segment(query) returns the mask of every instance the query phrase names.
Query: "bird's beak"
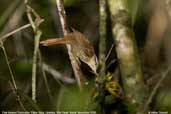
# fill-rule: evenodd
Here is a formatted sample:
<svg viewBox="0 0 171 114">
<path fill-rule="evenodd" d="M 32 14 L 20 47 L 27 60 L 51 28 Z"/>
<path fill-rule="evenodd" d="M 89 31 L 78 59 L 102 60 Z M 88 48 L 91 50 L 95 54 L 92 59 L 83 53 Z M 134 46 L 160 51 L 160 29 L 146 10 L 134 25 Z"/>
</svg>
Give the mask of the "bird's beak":
<svg viewBox="0 0 171 114">
<path fill-rule="evenodd" d="M 95 54 L 90 60 L 88 63 L 89 67 L 91 68 L 94 73 L 98 73 L 97 72 L 98 63 L 97 58 Z"/>
</svg>

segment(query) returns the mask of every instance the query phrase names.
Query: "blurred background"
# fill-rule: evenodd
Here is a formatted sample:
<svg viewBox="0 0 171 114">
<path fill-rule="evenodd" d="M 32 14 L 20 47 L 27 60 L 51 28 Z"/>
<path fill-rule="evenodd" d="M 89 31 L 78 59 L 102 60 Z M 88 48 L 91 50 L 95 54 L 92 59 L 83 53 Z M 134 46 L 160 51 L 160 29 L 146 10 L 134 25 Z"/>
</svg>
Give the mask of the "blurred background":
<svg viewBox="0 0 171 114">
<path fill-rule="evenodd" d="M 31 85 L 32 63 L 34 44 L 34 34 L 31 28 L 27 28 L 9 37 L 5 40 L 4 45 L 15 79 L 17 86 L 23 95 L 22 99 L 27 110 L 32 110 L 38 107 L 42 110 L 86 110 L 85 108 L 91 96 L 91 91 L 93 87 L 93 82 L 94 78 L 89 69 L 85 69 L 85 74 L 88 78 L 87 87 L 83 93 L 79 92 L 77 85 L 75 81 L 66 48 L 64 45 L 59 45 L 47 47 L 40 46 L 41 59 L 43 64 L 38 63 L 37 74 L 37 105 L 30 100 L 31 92 Z M 133 29 L 141 57 L 141 60 L 144 77 L 146 84 L 152 89 L 161 77 L 161 75 L 171 63 L 171 3 L 167 3 L 166 0 L 128 0 L 128 6 L 132 20 Z M 83 33 L 93 45 L 96 53 L 98 56 L 99 29 L 98 31 L 99 15 L 98 0 L 64 0 L 64 3 L 67 17 L 68 25 Z M 4 35 L 28 23 L 23 0 L 0 0 L 0 38 Z M 57 11 L 55 0 L 30 0 L 29 3 L 45 21 L 41 24 L 40 28 L 43 34 L 40 39 L 43 40 L 49 38 L 63 37 Z M 18 103 L 10 85 L 11 78 L 3 50 L 1 48 L 0 51 L 0 110 L 22 110 Z M 171 111 L 171 82 L 170 84 L 171 77 L 169 73 L 157 92 L 151 104 L 151 109 Z M 116 77 L 119 75 L 118 70 L 118 64 L 114 48 L 109 57 L 106 61 L 107 71 L 110 71 Z M 108 10 L 107 13 L 108 14 L 107 21 L 107 37 L 106 39 L 107 45 L 106 56 L 114 42 L 112 36 L 110 15 Z M 45 86 L 45 80 L 42 73 L 41 66 L 46 74 L 50 92 L 49 94 Z"/>
</svg>

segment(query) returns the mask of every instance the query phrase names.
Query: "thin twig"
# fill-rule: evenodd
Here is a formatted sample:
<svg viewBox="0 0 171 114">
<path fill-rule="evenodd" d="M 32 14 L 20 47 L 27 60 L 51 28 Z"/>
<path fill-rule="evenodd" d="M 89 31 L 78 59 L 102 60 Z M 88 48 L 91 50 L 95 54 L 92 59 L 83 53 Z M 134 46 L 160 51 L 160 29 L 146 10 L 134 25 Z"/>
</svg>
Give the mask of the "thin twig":
<svg viewBox="0 0 171 114">
<path fill-rule="evenodd" d="M 35 12 L 28 4 L 28 0 L 25 0 L 26 9 L 27 13 L 27 17 L 30 23 L 35 34 L 34 43 L 34 48 L 33 57 L 32 72 L 32 100 L 36 102 L 36 73 L 37 63 L 37 59 L 38 55 L 39 47 L 40 38 L 42 34 L 41 30 L 39 28 L 40 23 L 43 21 L 37 13 L 35 13 Z M 32 13 L 35 18 L 36 18 L 34 22 L 32 18 L 32 17 Z"/>
<path fill-rule="evenodd" d="M 7 54 L 2 41 L 0 41 L 1 44 L 0 45 L 4 53 L 5 58 L 9 71 L 9 72 L 11 76 L 12 82 L 15 90 L 17 90 L 17 87 L 14 76 L 9 62 Z"/>
<path fill-rule="evenodd" d="M 147 109 L 153 98 L 156 93 L 162 82 L 165 78 L 169 72 L 171 68 L 171 64 L 168 68 L 163 74 L 160 79 L 156 84 L 153 89 L 150 95 L 149 96 L 149 97 L 145 105 L 144 106 L 143 112 L 145 112 Z"/>
<path fill-rule="evenodd" d="M 71 78 L 62 76 L 62 74 L 54 69 L 54 68 L 45 63 L 43 63 L 42 66 L 43 70 L 44 70 L 50 73 L 55 79 L 56 80 L 60 80 L 68 84 L 72 84 L 75 83 L 75 80 Z"/>
<path fill-rule="evenodd" d="M 42 19 L 34 9 L 28 5 L 26 5 L 27 9 L 26 12 L 27 10 L 27 16 L 32 27 L 34 32 L 36 32 L 36 30 L 39 26 L 44 20 L 45 19 Z M 32 18 L 32 17 L 32 13 L 35 18 L 36 18 L 34 22 Z"/>
<path fill-rule="evenodd" d="M 29 5 L 26 3 L 26 7 L 27 17 L 31 25 L 34 32 L 36 32 L 36 25 L 33 20 L 32 17 L 32 12 L 30 11 L 32 11 Z"/>
<path fill-rule="evenodd" d="M 71 63 L 75 76 L 76 79 L 79 87 L 81 91 L 82 87 L 83 75 L 78 63 L 74 55 L 71 50 L 71 46 L 69 45 L 67 45 L 68 52 Z M 59 14 L 61 24 L 64 35 L 64 36 L 68 34 L 69 33 L 68 28 L 66 17 L 65 8 L 64 10 L 63 0 L 56 0 L 57 7 Z"/>
<path fill-rule="evenodd" d="M 115 44 L 113 43 L 108 53 L 107 54 L 106 58 L 105 59 L 106 62 L 109 57 L 111 53 L 113 48 L 114 48 Z"/>
<path fill-rule="evenodd" d="M 118 60 L 114 59 L 110 61 L 106 67 L 107 69 Z"/>
<path fill-rule="evenodd" d="M 9 83 L 9 84 L 14 94 L 16 95 L 17 99 L 18 102 L 21 107 L 25 112 L 26 110 L 23 103 L 22 104 L 21 98 L 18 94 L 18 90 L 15 90 L 15 89 L 12 83 L 11 82 L 10 80 Z"/>
<path fill-rule="evenodd" d="M 13 73 L 13 72 L 10 65 L 7 54 L 2 41 L 0 39 L 0 47 L 2 48 L 5 58 L 7 65 L 11 76 L 12 84 L 13 88 L 14 86 L 14 90 L 13 90 L 17 98 L 17 102 L 18 101 L 20 106 L 21 106 L 23 110 L 25 110 L 24 106 L 21 100 L 19 95 L 18 94 L 17 90 L 18 90 L 15 79 Z"/>
<path fill-rule="evenodd" d="M 35 35 L 34 41 L 35 39 L 34 43 L 35 43 L 34 47 L 33 58 L 32 73 L 32 98 L 35 102 L 36 100 L 36 75 L 37 61 L 38 52 L 39 48 L 39 44 L 40 38 L 42 34 L 43 33 L 39 30 L 38 30 Z"/>
<path fill-rule="evenodd" d="M 65 91 L 65 90 L 62 86 L 59 91 L 59 92 L 56 105 L 56 109 L 59 110 L 61 110 L 59 108 L 61 107 L 61 103 L 62 103 Z"/>
<path fill-rule="evenodd" d="M 0 28 L 5 24 L 9 17 L 10 15 L 11 17 L 11 15 L 18 5 L 22 0 L 16 0 L 16 1 L 11 3 L 7 9 L 6 8 L 4 12 L 1 16 L 0 21 Z"/>
<path fill-rule="evenodd" d="M 3 28 L 0 33 L 0 36 L 2 36 L 2 35 L 11 31 L 16 28 L 19 24 L 20 23 L 21 23 L 22 16 L 24 13 L 24 6 L 22 1 L 20 4 L 18 4 L 17 8 L 16 8 L 9 18 L 5 24 L 5 26 L 3 26 Z"/>
<path fill-rule="evenodd" d="M 52 103 L 53 100 L 51 92 L 49 86 L 46 74 L 44 69 L 43 68 L 43 64 L 41 55 L 40 50 L 38 54 L 40 55 L 38 55 L 40 63 L 41 70 L 45 84 L 45 86 L 47 90 L 48 95 L 51 103 Z"/>
<path fill-rule="evenodd" d="M 0 36 L 0 40 L 4 41 L 10 36 L 18 32 L 20 32 L 20 31 L 25 29 L 31 26 L 31 24 L 28 24 L 24 25 L 6 34 L 1 37 Z"/>
<path fill-rule="evenodd" d="M 69 92 L 72 92 L 66 88 L 64 84 L 59 80 L 61 80 L 67 84 L 72 84 L 76 81 L 70 78 L 65 78 L 61 75 L 63 74 L 61 74 L 53 68 L 45 63 L 42 63 L 42 66 L 43 70 L 44 70 L 50 73 L 55 79 L 62 88 Z"/>
</svg>

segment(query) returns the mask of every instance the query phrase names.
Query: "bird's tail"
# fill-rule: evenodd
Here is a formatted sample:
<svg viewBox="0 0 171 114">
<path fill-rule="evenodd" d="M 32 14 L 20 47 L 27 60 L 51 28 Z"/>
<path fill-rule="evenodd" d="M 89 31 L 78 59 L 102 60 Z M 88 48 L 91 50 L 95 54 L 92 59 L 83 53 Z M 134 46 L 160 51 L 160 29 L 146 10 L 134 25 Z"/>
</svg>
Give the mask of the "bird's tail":
<svg viewBox="0 0 171 114">
<path fill-rule="evenodd" d="M 62 44 L 69 44 L 71 39 L 67 38 L 53 38 L 45 40 L 44 40 L 39 43 L 42 44 L 44 46 L 48 46 Z"/>
</svg>

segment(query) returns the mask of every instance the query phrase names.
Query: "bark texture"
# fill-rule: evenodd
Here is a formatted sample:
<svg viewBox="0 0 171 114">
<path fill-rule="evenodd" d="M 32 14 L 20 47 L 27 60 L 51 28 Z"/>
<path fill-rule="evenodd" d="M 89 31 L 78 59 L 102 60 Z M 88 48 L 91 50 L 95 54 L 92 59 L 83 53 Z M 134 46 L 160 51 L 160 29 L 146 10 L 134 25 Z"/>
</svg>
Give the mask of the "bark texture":
<svg viewBox="0 0 171 114">
<path fill-rule="evenodd" d="M 146 99 L 147 89 L 144 83 L 143 78 L 138 51 L 135 39 L 134 40 L 134 36 L 131 25 L 131 19 L 129 15 L 128 10 L 127 8 L 124 0 L 108 0 L 109 9 L 111 14 L 112 26 L 112 30 L 116 44 L 116 51 L 120 69 L 122 83 L 129 103 L 131 107 L 131 111 L 133 109 L 134 111 L 132 112 L 140 112 L 141 108 L 142 109 Z"/>
</svg>

